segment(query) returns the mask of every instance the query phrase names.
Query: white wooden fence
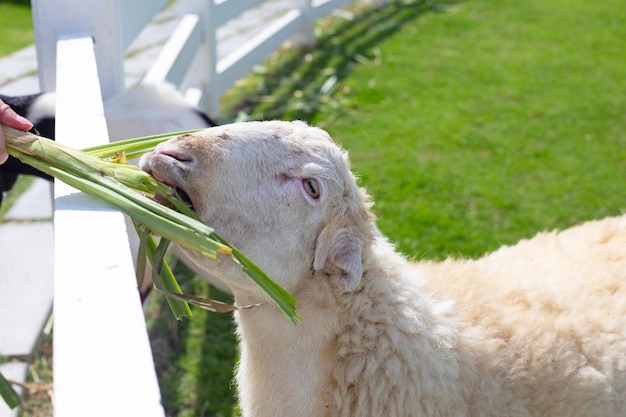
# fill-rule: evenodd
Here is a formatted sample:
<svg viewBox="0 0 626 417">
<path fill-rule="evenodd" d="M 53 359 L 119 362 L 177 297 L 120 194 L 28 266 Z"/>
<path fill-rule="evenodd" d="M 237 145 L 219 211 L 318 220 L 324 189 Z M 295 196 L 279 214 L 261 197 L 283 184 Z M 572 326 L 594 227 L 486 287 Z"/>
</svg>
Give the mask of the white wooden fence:
<svg viewBox="0 0 626 417">
<path fill-rule="evenodd" d="M 54 346 L 54 367 L 55 415 L 61 417 L 108 416 L 164 416 L 135 276 L 124 216 L 60 182 L 56 182 L 54 222 L 55 239 Z M 109 141 L 103 110 L 103 99 L 121 92 L 125 89 L 124 52 L 142 29 L 168 1 L 164 0 L 32 0 L 41 90 L 57 91 L 56 138 L 77 149 Z M 293 7 L 227 56 L 218 60 L 216 32 L 219 26 L 263 1 L 256 0 L 184 0 L 179 25 L 142 81 L 148 83 L 168 81 L 182 88 L 188 97 L 214 117 L 219 114 L 219 98 L 238 79 L 288 39 L 311 45 L 314 21 L 350 0 L 293 0 Z"/>
<path fill-rule="evenodd" d="M 355 0 L 292 0 L 293 8 L 275 20 L 261 31 L 257 35 L 222 59 L 218 58 L 217 29 L 245 11 L 253 8 L 263 2 L 262 0 L 223 0 L 221 1 L 210 1 L 192 2 L 174 34 L 164 48 L 156 64 L 146 76 L 143 82 L 160 82 L 165 80 L 181 87 L 186 76 L 190 78 L 186 90 L 186 96 L 190 102 L 205 110 L 212 117 L 219 117 L 219 99 L 235 82 L 245 76 L 252 68 L 289 39 L 296 45 L 310 45 L 314 44 L 313 27 L 315 21 L 337 8 Z"/>
</svg>

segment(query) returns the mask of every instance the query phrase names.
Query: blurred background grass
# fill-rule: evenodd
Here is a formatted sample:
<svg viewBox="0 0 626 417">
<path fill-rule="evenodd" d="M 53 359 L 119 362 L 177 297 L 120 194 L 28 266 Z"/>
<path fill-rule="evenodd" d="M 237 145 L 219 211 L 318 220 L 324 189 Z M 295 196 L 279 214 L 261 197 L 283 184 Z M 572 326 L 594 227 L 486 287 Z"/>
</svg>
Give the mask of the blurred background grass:
<svg viewBox="0 0 626 417">
<path fill-rule="evenodd" d="M 33 43 L 34 39 L 33 26 L 31 17 L 30 4 L 28 0 L 0 0 L 0 36 L 2 37 L 0 43 L 0 57 L 14 52 Z"/>
<path fill-rule="evenodd" d="M 620 0 L 593 3 L 582 0 L 430 1 L 395 1 L 382 8 L 353 8 L 325 20 L 317 29 L 318 43 L 316 49 L 281 51 L 261 65 L 222 100 L 227 120 L 266 119 L 302 119 L 323 127 L 350 152 L 353 167 L 374 199 L 380 229 L 410 257 L 440 259 L 448 255 L 475 257 L 546 229 L 565 228 L 582 221 L 625 213 L 626 147 L 626 62 L 626 10 Z M 191 321 L 175 323 L 160 297 L 153 297 L 146 311 L 153 338 L 155 355 L 166 409 L 170 416 L 238 416 L 231 380 L 237 352 L 231 317 L 196 310 Z M 190 272 L 180 265 L 177 270 L 189 293 L 228 298 L 203 283 L 194 281 Z M 0 10 L 0 33 L 5 39 L 4 14 Z"/>
</svg>

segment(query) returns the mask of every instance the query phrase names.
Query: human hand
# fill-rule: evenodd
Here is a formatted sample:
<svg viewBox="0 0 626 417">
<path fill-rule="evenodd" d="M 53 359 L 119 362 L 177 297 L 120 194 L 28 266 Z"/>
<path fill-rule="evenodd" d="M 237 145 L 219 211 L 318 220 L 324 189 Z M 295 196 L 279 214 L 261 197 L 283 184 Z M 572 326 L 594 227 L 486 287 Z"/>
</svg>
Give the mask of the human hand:
<svg viewBox="0 0 626 417">
<path fill-rule="evenodd" d="M 11 107 L 0 99 L 0 124 L 4 124 L 13 128 L 25 131 L 29 130 L 33 127 L 32 123 L 12 110 Z M 6 143 L 2 129 L 0 129 L 0 164 L 4 163 L 7 159 L 9 155 L 7 154 Z"/>
</svg>

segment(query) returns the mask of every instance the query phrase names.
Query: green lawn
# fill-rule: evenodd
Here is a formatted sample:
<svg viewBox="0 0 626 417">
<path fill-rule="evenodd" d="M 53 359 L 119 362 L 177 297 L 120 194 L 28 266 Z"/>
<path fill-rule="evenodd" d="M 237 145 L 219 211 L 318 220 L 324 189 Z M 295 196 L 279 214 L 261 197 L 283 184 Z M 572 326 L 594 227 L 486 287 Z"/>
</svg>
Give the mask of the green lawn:
<svg viewBox="0 0 626 417">
<path fill-rule="evenodd" d="M 383 58 L 380 65 L 360 65 L 346 80 L 359 109 L 327 126 L 331 133 L 352 152 L 353 165 L 376 200 L 381 228 L 408 253 L 429 257 L 441 257 L 449 253 L 474 256 L 545 229 L 568 226 L 587 219 L 619 214 L 626 208 L 626 136 L 624 129 L 626 110 L 626 85 L 624 53 L 626 46 L 626 13 L 617 1 L 609 1 L 598 7 L 584 1 L 509 1 L 491 2 L 481 0 L 458 3 L 435 13 L 428 13 L 406 23 L 395 35 L 377 45 Z M 313 120 L 324 121 L 322 113 Z"/>
<path fill-rule="evenodd" d="M 25 1 L 20 1 L 0 0 L 0 33 L 2 40 L 0 43 L 0 57 L 10 54 L 22 48 L 34 43 L 33 27 L 29 3 Z"/>
</svg>

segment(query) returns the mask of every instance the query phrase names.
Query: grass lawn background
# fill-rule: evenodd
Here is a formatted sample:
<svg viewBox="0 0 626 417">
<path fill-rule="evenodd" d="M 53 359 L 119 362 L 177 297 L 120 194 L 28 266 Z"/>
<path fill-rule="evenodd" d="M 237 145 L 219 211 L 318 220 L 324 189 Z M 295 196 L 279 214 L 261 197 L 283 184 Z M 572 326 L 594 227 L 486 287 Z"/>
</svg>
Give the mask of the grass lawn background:
<svg viewBox="0 0 626 417">
<path fill-rule="evenodd" d="M 363 182 L 376 198 L 381 229 L 410 254 L 437 258 L 449 254 L 478 255 L 541 230 L 568 226 L 587 219 L 619 214 L 626 208 L 626 136 L 623 131 L 626 114 L 626 84 L 624 55 L 626 34 L 618 2 L 606 2 L 600 8 L 583 1 L 552 1 L 548 2 L 530 1 L 469 1 L 444 8 L 441 13 L 429 13 L 405 25 L 396 35 L 379 45 L 382 52 L 381 65 L 362 65 L 351 74 L 348 81 L 360 110 L 333 122 L 328 128 L 351 151 L 355 169 L 362 174 Z"/>
<path fill-rule="evenodd" d="M 626 76 L 626 10 L 620 0 L 592 3 L 581 0 L 469 1 L 395 2 L 385 7 L 331 18 L 318 31 L 318 48 L 306 51 L 287 51 L 268 60 L 224 99 L 226 119 L 303 119 L 327 129 L 350 153 L 353 167 L 374 199 L 379 228 L 410 257 L 440 259 L 448 255 L 475 257 L 546 229 L 567 227 L 586 220 L 624 213 L 626 206 Z M 176 324 L 158 298 L 153 299 L 147 314 L 153 334 L 164 402 L 170 416 L 237 416 L 231 381 L 236 352 L 230 316 L 197 311 L 190 321 Z M 206 295 L 211 291 L 205 284 L 187 280 L 189 292 Z"/>
<path fill-rule="evenodd" d="M 0 34 L 1 38 L 0 45 L 0 57 L 7 55 L 29 45 L 34 43 L 34 38 L 33 27 L 29 3 L 27 0 L 0 0 Z"/>
</svg>

